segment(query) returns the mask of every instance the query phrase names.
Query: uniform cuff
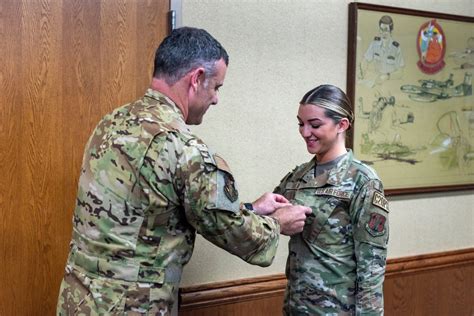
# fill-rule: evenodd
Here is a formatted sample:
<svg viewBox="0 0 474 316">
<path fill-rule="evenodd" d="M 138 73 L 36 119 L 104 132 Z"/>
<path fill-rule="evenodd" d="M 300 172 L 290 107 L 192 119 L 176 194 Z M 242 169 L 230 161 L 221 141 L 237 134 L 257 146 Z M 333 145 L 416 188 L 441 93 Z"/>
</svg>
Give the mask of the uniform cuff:
<svg viewBox="0 0 474 316">
<path fill-rule="evenodd" d="M 249 211 L 254 212 L 254 209 L 252 203 L 243 203 L 242 206 L 244 209 Z"/>
</svg>

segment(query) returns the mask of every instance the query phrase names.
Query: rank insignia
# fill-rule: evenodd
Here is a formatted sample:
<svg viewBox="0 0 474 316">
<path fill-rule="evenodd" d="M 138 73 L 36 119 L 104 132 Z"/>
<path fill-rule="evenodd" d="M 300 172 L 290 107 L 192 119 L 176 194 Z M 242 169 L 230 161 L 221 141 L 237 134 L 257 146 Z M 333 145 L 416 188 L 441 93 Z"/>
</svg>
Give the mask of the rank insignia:
<svg viewBox="0 0 474 316">
<path fill-rule="evenodd" d="M 380 193 L 376 191 L 373 197 L 372 204 L 386 211 L 387 212 L 389 212 L 388 202 L 384 196 Z"/>
<path fill-rule="evenodd" d="M 224 174 L 224 192 L 227 197 L 231 202 L 235 202 L 238 198 L 238 192 L 236 188 L 235 187 L 234 181 L 231 175 L 227 174 Z"/>
<path fill-rule="evenodd" d="M 383 215 L 375 212 L 370 214 L 370 219 L 366 225 L 365 224 L 366 229 L 371 235 L 375 237 L 382 236 L 385 234 L 385 227 L 386 217 Z"/>
</svg>

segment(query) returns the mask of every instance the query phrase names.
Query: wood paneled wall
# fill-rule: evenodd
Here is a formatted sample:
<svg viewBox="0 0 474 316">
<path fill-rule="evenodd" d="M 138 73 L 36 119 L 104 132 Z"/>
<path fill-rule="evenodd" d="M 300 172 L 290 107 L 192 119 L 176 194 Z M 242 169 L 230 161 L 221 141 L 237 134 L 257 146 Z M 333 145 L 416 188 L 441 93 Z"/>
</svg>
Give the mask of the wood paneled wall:
<svg viewBox="0 0 474 316">
<path fill-rule="evenodd" d="M 168 0 L 0 0 L 0 216 L 0 315 L 53 315 L 71 235 L 71 223 L 78 177 L 84 146 L 93 128 L 103 114 L 120 105 L 133 100 L 142 95 L 150 82 L 155 49 L 167 33 Z"/>
<path fill-rule="evenodd" d="M 393 259 L 388 260 L 384 287 L 385 316 L 474 316 L 474 248 L 468 249 L 447 252 Z M 180 316 L 260 316 L 281 315 L 286 281 L 284 274 L 271 276 L 193 286 L 182 288 L 180 292 Z"/>
</svg>

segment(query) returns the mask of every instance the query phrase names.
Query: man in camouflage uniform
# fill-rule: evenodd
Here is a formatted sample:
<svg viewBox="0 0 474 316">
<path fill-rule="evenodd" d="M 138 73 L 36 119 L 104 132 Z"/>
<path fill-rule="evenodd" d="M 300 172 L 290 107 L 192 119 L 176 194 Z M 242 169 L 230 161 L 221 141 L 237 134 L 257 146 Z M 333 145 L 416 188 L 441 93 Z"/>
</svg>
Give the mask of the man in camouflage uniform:
<svg viewBox="0 0 474 316">
<path fill-rule="evenodd" d="M 209 241 L 252 264 L 267 266 L 272 262 L 277 246 L 280 232 L 290 235 L 301 231 L 309 208 L 290 205 L 286 199 L 276 194 L 266 194 L 252 204 L 241 205 L 232 173 L 224 160 L 212 151 L 187 128 L 186 124 L 200 124 L 209 105 L 218 103 L 217 90 L 223 83 L 229 58 L 223 47 L 206 31 L 192 28 L 182 28 L 174 31 L 163 42 L 156 52 L 154 77 L 151 86 L 142 99 L 118 108 L 103 118 L 90 138 L 85 151 L 78 189 L 77 203 L 73 219 L 73 234 L 65 274 L 60 291 L 57 309 L 58 315 L 170 315 L 175 306 L 183 266 L 191 259 L 196 232 L 202 234 Z"/>
<path fill-rule="evenodd" d="M 301 134 L 307 143 L 307 150 L 316 156 L 309 162 L 301 165 L 285 176 L 274 192 L 282 194 L 292 203 L 311 206 L 313 212 L 308 217 L 302 233 L 292 236 L 289 243 L 289 253 L 286 270 L 288 282 L 285 295 L 284 315 L 383 315 L 383 285 L 386 261 L 388 235 L 388 203 L 384 196 L 382 184 L 375 172 L 369 167 L 354 158 L 351 150 L 346 150 L 344 144 L 345 132 L 350 126 L 353 116 L 347 96 L 338 88 L 328 85 L 323 85 L 312 90 L 303 98 L 298 115 Z M 321 112 L 316 112 L 311 108 L 320 108 Z M 317 115 L 323 111 L 325 117 Z"/>
</svg>

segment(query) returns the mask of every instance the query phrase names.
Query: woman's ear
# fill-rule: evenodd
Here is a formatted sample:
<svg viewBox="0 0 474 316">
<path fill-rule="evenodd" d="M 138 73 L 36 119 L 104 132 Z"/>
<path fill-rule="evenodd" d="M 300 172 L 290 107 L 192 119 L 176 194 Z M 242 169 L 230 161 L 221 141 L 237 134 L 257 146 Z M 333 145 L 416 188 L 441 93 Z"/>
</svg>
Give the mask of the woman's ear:
<svg viewBox="0 0 474 316">
<path fill-rule="evenodd" d="M 338 133 L 340 133 L 344 132 L 349 129 L 350 125 L 350 123 L 348 119 L 347 118 L 343 118 L 339 121 L 338 126 Z"/>
</svg>

